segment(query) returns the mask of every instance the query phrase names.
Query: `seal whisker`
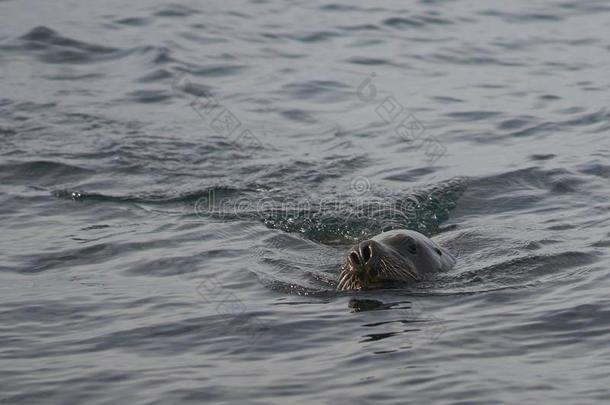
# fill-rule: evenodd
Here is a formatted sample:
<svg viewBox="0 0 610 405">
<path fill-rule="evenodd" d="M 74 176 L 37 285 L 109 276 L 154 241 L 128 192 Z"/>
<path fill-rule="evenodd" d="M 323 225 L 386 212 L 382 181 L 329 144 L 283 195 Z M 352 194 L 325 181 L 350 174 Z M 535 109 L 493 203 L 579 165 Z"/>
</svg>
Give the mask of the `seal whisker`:
<svg viewBox="0 0 610 405">
<path fill-rule="evenodd" d="M 389 260 L 385 259 L 382 259 L 382 263 L 384 266 L 385 271 L 391 275 L 398 277 L 402 277 L 398 271 L 397 272 L 396 266 L 394 263 Z"/>
<path fill-rule="evenodd" d="M 400 266 L 395 263 L 392 264 L 403 277 L 404 281 L 408 282 L 409 281 L 416 281 L 418 278 L 413 272 L 411 269 L 405 266 Z"/>
<path fill-rule="evenodd" d="M 345 276 L 339 281 L 337 288 L 340 290 L 346 289 L 345 288 L 346 281 Z"/>
<path fill-rule="evenodd" d="M 386 269 L 388 273 L 396 278 L 401 281 L 407 282 L 417 280 L 417 278 L 411 271 L 411 270 L 403 266 L 398 265 L 393 261 L 389 259 L 382 259 L 382 263 L 384 264 Z"/>
<path fill-rule="evenodd" d="M 352 273 L 347 269 L 340 275 L 339 283 L 337 288 L 340 290 L 344 290 L 349 289 L 348 287 L 354 283 L 354 274 Z"/>
</svg>

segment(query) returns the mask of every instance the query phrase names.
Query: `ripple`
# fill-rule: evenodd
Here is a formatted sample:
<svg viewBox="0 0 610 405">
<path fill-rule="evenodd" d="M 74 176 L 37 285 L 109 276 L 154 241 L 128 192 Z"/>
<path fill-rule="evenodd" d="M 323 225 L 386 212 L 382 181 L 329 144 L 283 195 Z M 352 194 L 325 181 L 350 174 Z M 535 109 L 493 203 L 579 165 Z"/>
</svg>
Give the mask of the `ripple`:
<svg viewBox="0 0 610 405">
<path fill-rule="evenodd" d="M 91 63 L 118 58 L 124 56 L 125 52 L 119 49 L 80 41 L 63 36 L 48 27 L 40 26 L 34 28 L 14 41 L 10 41 L 7 45 L 3 45 L 2 48 L 12 50 L 21 50 L 35 55 L 42 61 L 48 63 L 58 63 L 62 64 L 79 63 Z"/>
<path fill-rule="evenodd" d="M 24 162 L 0 165 L 0 179 L 6 184 L 19 184 L 56 185 L 81 179 L 94 173 L 93 170 L 59 162 L 49 161 L 33 161 L 29 162 Z"/>
<path fill-rule="evenodd" d="M 325 42 L 342 35 L 338 33 L 331 31 L 318 31 L 303 35 L 297 36 L 293 38 L 300 42 L 307 43 L 312 43 Z"/>
<path fill-rule="evenodd" d="M 147 18 L 137 17 L 128 17 L 126 18 L 122 18 L 114 21 L 115 25 L 116 24 L 135 27 L 140 27 L 145 26 L 151 23 L 151 20 Z"/>
<path fill-rule="evenodd" d="M 354 57 L 347 60 L 348 64 L 349 63 L 368 66 L 387 65 L 392 65 L 392 64 L 389 60 L 385 59 L 376 58 L 360 57 Z"/>
<path fill-rule="evenodd" d="M 349 31 L 377 31 L 381 29 L 382 28 L 377 25 L 373 24 L 361 24 L 357 25 L 353 25 L 343 26 L 336 27 L 342 30 Z"/>
<path fill-rule="evenodd" d="M 166 79 L 173 78 L 173 74 L 169 71 L 165 69 L 161 68 L 159 69 L 155 69 L 143 75 L 138 78 L 138 82 L 145 83 L 152 83 L 160 81 Z"/>
<path fill-rule="evenodd" d="M 299 109 L 293 109 L 289 110 L 281 111 L 281 115 L 289 119 L 294 121 L 303 123 L 312 124 L 317 122 L 313 115 L 312 115 L 306 111 Z"/>
<path fill-rule="evenodd" d="M 351 5 L 339 4 L 327 4 L 320 6 L 320 10 L 326 11 L 337 12 L 346 12 L 355 11 L 359 10 L 359 8 L 355 6 Z"/>
<path fill-rule="evenodd" d="M 554 154 L 535 154 L 530 156 L 530 159 L 536 161 L 543 161 L 552 159 L 556 157 L 558 157 Z"/>
<path fill-rule="evenodd" d="M 195 76 L 214 78 L 218 77 L 233 76 L 238 75 L 248 68 L 248 66 L 242 65 L 233 65 L 221 64 L 223 65 L 202 66 L 198 66 L 194 65 L 179 67 L 181 68 L 176 69 L 181 72 L 191 74 Z"/>
<path fill-rule="evenodd" d="M 610 178 L 610 165 L 606 165 L 601 163 L 596 162 L 592 162 L 581 166 L 580 171 L 581 172 L 589 175 L 593 175 L 601 178 L 606 179 Z"/>
<path fill-rule="evenodd" d="M 469 56 L 464 56 L 464 53 L 457 54 L 447 53 L 435 53 L 425 57 L 431 62 L 442 63 L 449 63 L 461 65 L 478 65 L 476 66 L 485 65 L 510 66 L 516 67 L 525 65 L 524 63 L 516 60 L 510 60 L 502 59 L 489 55 L 477 55 L 469 54 Z M 494 88 L 502 87 L 502 85 L 493 84 Z M 488 86 L 486 87 L 490 88 L 492 87 Z"/>
<path fill-rule="evenodd" d="M 287 93 L 299 99 L 306 100 L 332 101 L 338 99 L 343 96 L 346 91 L 349 87 L 342 83 L 335 81 L 308 81 L 306 82 L 296 82 L 287 84 L 282 87 L 282 92 Z"/>
<path fill-rule="evenodd" d="M 497 111 L 490 111 L 476 110 L 478 111 L 473 111 L 453 112 L 446 114 L 449 118 L 458 119 L 462 121 L 477 121 L 484 120 L 501 115 L 501 112 Z"/>
<path fill-rule="evenodd" d="M 198 14 L 199 14 L 199 11 L 189 7 L 177 4 L 169 4 L 159 8 L 153 15 L 157 17 L 174 18 L 183 18 Z"/>
<path fill-rule="evenodd" d="M 211 195 L 221 199 L 229 197 L 236 197 L 241 195 L 246 189 L 239 189 L 231 187 L 217 186 L 206 189 L 179 193 L 173 190 L 167 190 L 156 193 L 117 196 L 107 195 L 99 193 L 91 193 L 65 189 L 53 191 L 53 195 L 58 198 L 75 200 L 80 201 L 106 201 L 118 203 L 124 202 L 129 203 L 158 204 L 192 203 L 207 198 Z"/>
<path fill-rule="evenodd" d="M 131 49 L 130 52 L 138 54 L 144 55 L 148 63 L 155 65 L 162 64 L 174 61 L 174 59 L 170 56 L 171 52 L 169 48 L 161 46 L 154 46 L 148 45 Z"/>
<path fill-rule="evenodd" d="M 165 90 L 135 90 L 137 91 L 132 91 L 127 94 L 128 99 L 133 102 L 146 104 L 151 103 L 158 103 L 165 102 L 174 97 L 169 91 Z"/>
<path fill-rule="evenodd" d="M 531 126 L 534 121 L 534 117 L 519 117 L 515 118 L 511 118 L 503 121 L 499 123 L 498 128 L 502 130 L 513 130 L 520 129 L 526 126 Z"/>
<path fill-rule="evenodd" d="M 507 22 L 514 23 L 518 23 L 522 24 L 526 23 L 553 22 L 558 22 L 563 20 L 562 16 L 556 14 L 538 13 L 512 13 L 490 10 L 479 12 L 480 15 L 487 16 L 498 17 Z"/>
</svg>

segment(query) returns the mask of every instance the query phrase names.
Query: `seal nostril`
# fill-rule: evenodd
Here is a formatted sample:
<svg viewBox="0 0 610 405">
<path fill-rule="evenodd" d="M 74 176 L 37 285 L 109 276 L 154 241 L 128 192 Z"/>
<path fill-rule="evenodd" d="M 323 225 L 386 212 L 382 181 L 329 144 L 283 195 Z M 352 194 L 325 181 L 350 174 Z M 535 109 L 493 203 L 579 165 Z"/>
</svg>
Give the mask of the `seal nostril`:
<svg viewBox="0 0 610 405">
<path fill-rule="evenodd" d="M 372 252 L 371 247 L 368 243 L 367 245 L 363 247 L 362 251 L 362 255 L 364 263 L 367 263 L 371 257 L 372 256 Z"/>
<path fill-rule="evenodd" d="M 354 265 L 361 265 L 361 263 L 358 254 L 355 252 L 351 252 L 350 255 L 349 254 L 351 260 Z"/>
</svg>

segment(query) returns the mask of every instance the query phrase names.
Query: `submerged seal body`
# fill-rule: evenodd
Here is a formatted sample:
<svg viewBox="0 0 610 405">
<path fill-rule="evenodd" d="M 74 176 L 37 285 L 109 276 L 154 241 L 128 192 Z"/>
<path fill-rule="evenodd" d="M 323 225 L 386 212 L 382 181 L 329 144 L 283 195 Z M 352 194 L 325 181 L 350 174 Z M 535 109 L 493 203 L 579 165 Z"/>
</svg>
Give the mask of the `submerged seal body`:
<svg viewBox="0 0 610 405">
<path fill-rule="evenodd" d="M 392 230 L 378 235 L 370 239 L 361 242 L 349 250 L 340 271 L 338 290 L 366 289 L 382 287 L 398 283 L 411 283 L 423 279 L 427 274 L 451 269 L 455 264 L 456 259 L 449 252 L 427 237 L 415 231 L 409 230 Z"/>
</svg>

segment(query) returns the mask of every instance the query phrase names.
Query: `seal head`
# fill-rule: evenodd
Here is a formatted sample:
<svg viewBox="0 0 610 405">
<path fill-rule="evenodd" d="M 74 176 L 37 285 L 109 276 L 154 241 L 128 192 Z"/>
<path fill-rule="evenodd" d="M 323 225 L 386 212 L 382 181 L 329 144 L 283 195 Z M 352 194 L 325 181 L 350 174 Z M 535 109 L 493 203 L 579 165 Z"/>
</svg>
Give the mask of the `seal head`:
<svg viewBox="0 0 610 405">
<path fill-rule="evenodd" d="M 382 233 L 372 238 L 361 242 L 349 250 L 340 271 L 338 290 L 369 289 L 390 286 L 397 284 L 409 284 L 421 280 L 428 274 L 451 269 L 455 264 L 455 258 L 446 250 L 430 239 L 420 233 L 410 230 L 394 230 Z"/>
</svg>

